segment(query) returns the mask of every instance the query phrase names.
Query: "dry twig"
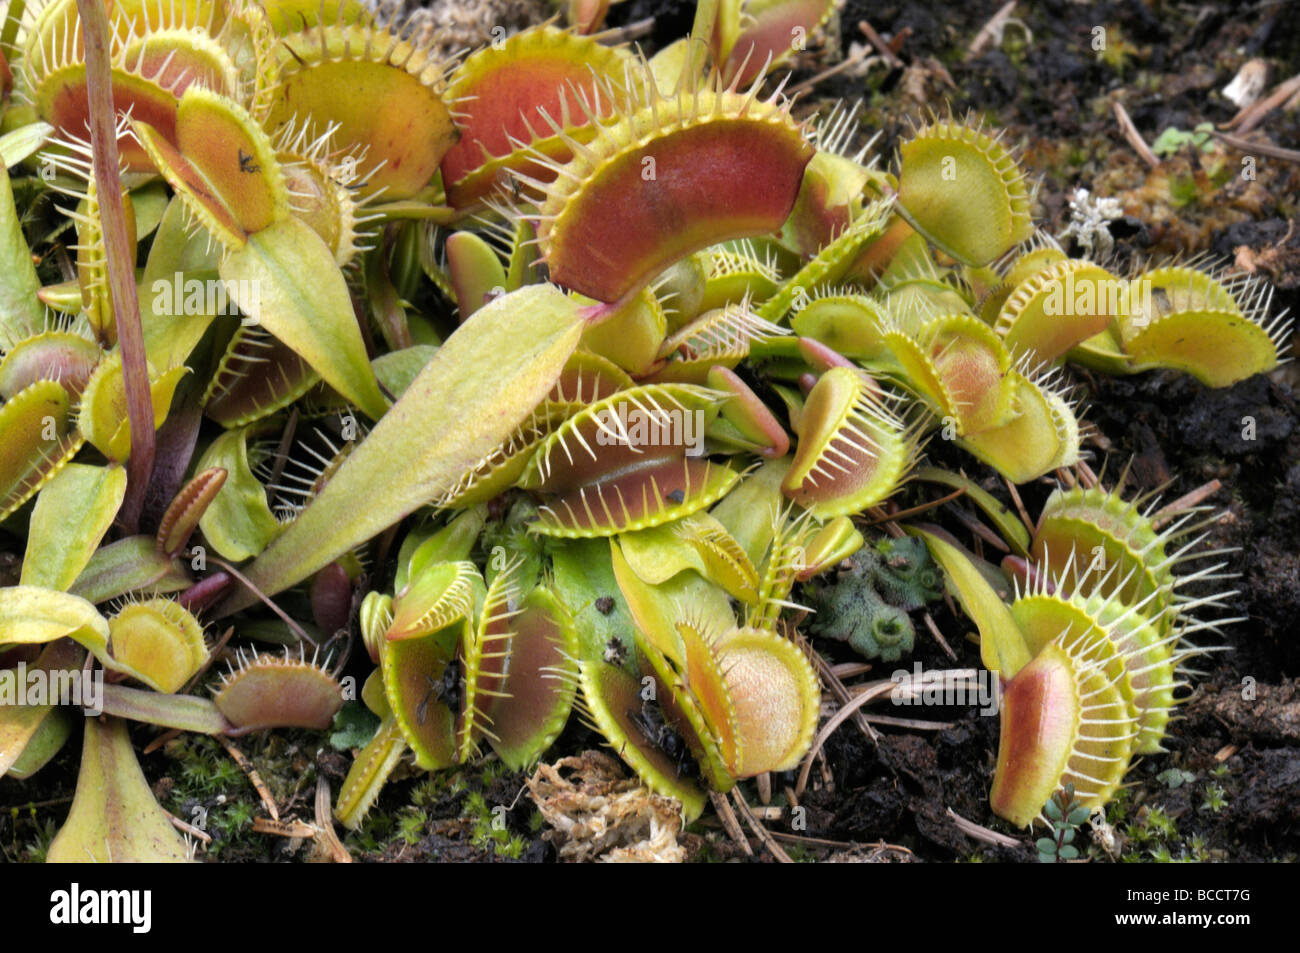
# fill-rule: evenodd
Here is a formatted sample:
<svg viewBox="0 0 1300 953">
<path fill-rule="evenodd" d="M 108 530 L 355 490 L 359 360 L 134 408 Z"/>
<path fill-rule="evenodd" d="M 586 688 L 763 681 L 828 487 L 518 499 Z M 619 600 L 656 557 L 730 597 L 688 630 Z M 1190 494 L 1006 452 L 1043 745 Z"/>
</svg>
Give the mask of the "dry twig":
<svg viewBox="0 0 1300 953">
<path fill-rule="evenodd" d="M 1023 847 L 1024 843 L 1017 839 L 995 831 L 971 821 L 959 815 L 949 807 L 946 812 L 953 821 L 955 826 L 964 834 L 974 839 L 991 845 L 1012 848 Z"/>
<path fill-rule="evenodd" d="M 730 796 L 740 810 L 741 815 L 760 840 L 778 862 L 783 863 L 790 863 L 794 862 L 775 840 L 770 832 L 758 820 L 745 800 L 737 789 L 733 788 Z"/>
<path fill-rule="evenodd" d="M 240 768 L 247 776 L 270 815 L 272 820 L 279 821 L 279 812 L 274 798 L 250 760 L 226 737 L 218 735 L 217 739 Z"/>
<path fill-rule="evenodd" d="M 1144 161 L 1153 168 L 1159 167 L 1161 161 L 1155 154 L 1139 133 L 1123 104 L 1117 100 L 1112 103 L 1114 113 L 1124 137 Z"/>
</svg>

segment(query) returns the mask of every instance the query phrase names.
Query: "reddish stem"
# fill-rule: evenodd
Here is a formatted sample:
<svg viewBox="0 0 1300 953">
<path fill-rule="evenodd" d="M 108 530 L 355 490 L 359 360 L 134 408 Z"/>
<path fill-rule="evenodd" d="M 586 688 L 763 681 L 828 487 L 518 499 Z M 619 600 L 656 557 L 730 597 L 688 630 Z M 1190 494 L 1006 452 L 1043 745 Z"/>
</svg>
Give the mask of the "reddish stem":
<svg viewBox="0 0 1300 953">
<path fill-rule="evenodd" d="M 128 487 L 117 519 L 126 534 L 136 532 L 155 456 L 153 412 L 135 277 L 135 270 L 123 203 L 109 57 L 109 27 L 104 0 L 76 0 L 84 39 L 88 101 L 95 176 L 115 323 L 122 359 L 125 392 L 131 436 L 131 453 L 128 463 Z"/>
</svg>

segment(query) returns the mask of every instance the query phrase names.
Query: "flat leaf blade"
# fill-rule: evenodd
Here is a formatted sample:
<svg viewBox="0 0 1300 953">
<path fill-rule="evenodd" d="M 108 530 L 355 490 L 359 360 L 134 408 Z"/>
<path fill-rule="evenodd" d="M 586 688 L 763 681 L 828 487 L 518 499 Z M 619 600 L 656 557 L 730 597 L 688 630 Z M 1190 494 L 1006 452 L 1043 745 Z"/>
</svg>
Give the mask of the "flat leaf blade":
<svg viewBox="0 0 1300 953">
<path fill-rule="evenodd" d="M 106 650 L 109 631 L 107 621 L 92 604 L 81 597 L 38 586 L 20 585 L 0 589 L 0 644 L 45 644 L 64 637 L 71 637 L 98 654 Z"/>
<path fill-rule="evenodd" d="M 384 415 L 387 405 L 372 371 L 344 279 L 326 245 L 309 226 L 292 216 L 251 235 L 243 248 L 229 252 L 218 269 L 228 292 L 241 309 L 306 360 L 327 383 L 374 420 Z"/>
<path fill-rule="evenodd" d="M 47 863 L 182 862 L 188 860 L 186 846 L 155 799 L 134 754 L 124 721 L 111 718 L 102 724 L 98 718 L 86 718 L 82 761 L 73 806 L 66 823 L 49 847 Z"/>
<path fill-rule="evenodd" d="M 0 167 L 0 350 L 7 351 L 23 339 L 39 332 L 44 327 L 44 307 L 36 296 L 41 286 L 20 223 L 7 171 Z"/>
<path fill-rule="evenodd" d="M 964 611 L 977 624 L 981 637 L 981 658 L 987 669 L 1000 673 L 1004 679 L 1011 679 L 1030 659 L 1030 652 L 1018 627 L 1008 608 L 989 584 L 957 547 L 941 539 L 937 535 L 913 528 L 908 529 L 923 539 L 936 562 L 941 566 L 952 585 Z"/>
<path fill-rule="evenodd" d="M 42 586 L 59 590 L 67 590 L 86 567 L 121 506 L 126 488 L 126 470 L 119 466 L 103 467 L 72 463 L 64 467 L 42 490 L 33 509 L 20 582 L 24 585 Z"/>
<path fill-rule="evenodd" d="M 451 336 L 364 441 L 352 453 L 315 499 L 246 571 L 248 578 L 266 594 L 275 594 L 301 580 L 445 492 L 454 482 L 515 431 L 553 386 L 580 337 L 584 324 L 578 305 L 552 285 L 533 285 L 499 298 L 477 312 Z M 219 606 L 219 614 L 227 614 L 253 603 L 250 595 L 241 591 Z"/>
</svg>

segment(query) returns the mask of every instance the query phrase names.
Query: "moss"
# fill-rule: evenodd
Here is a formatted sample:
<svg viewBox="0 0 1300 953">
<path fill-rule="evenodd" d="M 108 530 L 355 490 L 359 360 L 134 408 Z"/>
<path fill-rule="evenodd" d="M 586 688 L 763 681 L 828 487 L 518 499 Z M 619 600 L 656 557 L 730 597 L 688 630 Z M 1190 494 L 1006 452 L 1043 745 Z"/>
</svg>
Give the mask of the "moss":
<svg viewBox="0 0 1300 953">
<path fill-rule="evenodd" d="M 215 739 L 204 736 L 186 735 L 168 744 L 163 753 L 173 762 L 163 779 L 155 785 L 155 791 L 164 807 L 175 816 L 207 833 L 212 839 L 198 854 L 201 860 L 267 860 L 276 843 L 270 838 L 252 831 L 253 819 L 264 810 L 252 784 Z"/>
<path fill-rule="evenodd" d="M 791 859 L 797 863 L 818 863 L 822 858 L 816 853 L 805 846 L 800 844 L 795 843 L 786 845 L 783 848 Z"/>
<path fill-rule="evenodd" d="M 429 819 L 425 813 L 413 808 L 408 808 L 399 815 L 395 837 L 408 845 L 414 846 L 421 840 L 428 825 Z"/>
<path fill-rule="evenodd" d="M 1205 798 L 1201 806 L 1202 809 L 1216 814 L 1227 806 L 1227 801 L 1224 788 L 1216 784 L 1210 784 L 1205 787 Z"/>
<path fill-rule="evenodd" d="M 175 790 L 189 797 L 202 797 L 227 792 L 241 782 L 243 776 L 238 766 L 233 763 L 215 740 L 204 736 L 187 735 L 167 745 L 166 754 L 178 761 L 178 769 L 174 775 L 177 785 Z"/>
<path fill-rule="evenodd" d="M 25 810 L 15 807 L 10 810 L 9 819 L 12 826 L 9 844 L 0 842 L 0 856 L 8 863 L 44 863 L 49 846 L 59 828 L 59 823 L 51 813 L 33 805 Z"/>
<path fill-rule="evenodd" d="M 523 838 L 510 831 L 508 811 L 504 805 L 490 805 L 480 792 L 472 792 L 466 796 L 461 817 L 472 823 L 471 842 L 475 847 L 492 852 L 497 856 L 512 859 L 520 858 L 528 844 Z"/>
</svg>

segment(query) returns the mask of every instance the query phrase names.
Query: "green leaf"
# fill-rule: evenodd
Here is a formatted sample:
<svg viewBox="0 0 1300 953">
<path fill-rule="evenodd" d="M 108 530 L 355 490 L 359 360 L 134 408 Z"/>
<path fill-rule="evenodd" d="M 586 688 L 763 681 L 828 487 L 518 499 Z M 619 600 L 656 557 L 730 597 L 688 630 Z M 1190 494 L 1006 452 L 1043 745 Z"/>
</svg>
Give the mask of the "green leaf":
<svg viewBox="0 0 1300 953">
<path fill-rule="evenodd" d="M 217 437 L 204 453 L 195 469 L 197 473 L 216 466 L 227 470 L 227 479 L 199 520 L 199 526 L 209 544 L 225 559 L 240 561 L 259 555 L 281 531 L 282 526 L 270 509 L 265 490 L 253 474 L 248 458 L 247 441 L 257 424 L 236 430 L 226 431 Z"/>
<path fill-rule="evenodd" d="M 1054 839 L 1047 837 L 1043 837 L 1036 840 L 1036 848 L 1040 853 L 1048 855 L 1055 855 L 1057 846 Z"/>
<path fill-rule="evenodd" d="M 44 327 L 44 307 L 37 297 L 40 285 L 15 205 L 7 170 L 0 168 L 0 351 L 7 351 L 20 341 L 37 333 Z"/>
<path fill-rule="evenodd" d="M 93 604 L 79 596 L 37 586 L 20 585 L 0 589 L 0 644 L 45 644 L 66 637 L 89 649 L 104 667 L 153 685 L 152 679 L 144 672 L 114 657 L 109 648 L 110 630 L 108 620 L 98 612 Z"/>
<path fill-rule="evenodd" d="M 611 539 L 611 561 L 614 574 L 638 631 L 661 653 L 678 665 L 684 664 L 685 652 L 676 624 L 689 619 L 703 631 L 726 632 L 734 627 L 735 616 L 725 592 L 696 572 L 689 570 L 679 573 L 659 585 L 650 585 L 640 578 L 628 564 L 622 552 L 621 539 Z"/>
<path fill-rule="evenodd" d="M 1086 822 L 1089 819 L 1091 812 L 1089 808 L 1085 807 L 1080 807 L 1070 812 L 1066 822 L 1076 827 Z"/>
<path fill-rule="evenodd" d="M 104 713 L 141 722 L 180 730 L 215 735 L 230 732 L 232 727 L 209 698 L 182 694 L 166 694 L 156 691 L 129 688 L 121 685 L 111 684 L 103 687 L 102 707 Z"/>
<path fill-rule="evenodd" d="M 447 238 L 445 245 L 448 271 L 452 281 L 460 316 L 463 320 L 482 307 L 486 296 L 496 289 L 503 291 L 506 285 L 506 274 L 498 254 L 488 243 L 472 231 L 458 231 Z"/>
<path fill-rule="evenodd" d="M 76 710 L 42 705 L 47 711 L 47 716 L 40 721 L 30 740 L 8 770 L 8 776 L 21 780 L 29 778 L 46 765 L 64 746 L 80 719 Z"/>
<path fill-rule="evenodd" d="M 206 231 L 188 229 L 188 214 L 184 201 L 175 196 L 168 205 L 159 223 L 140 283 L 139 301 L 147 358 L 159 373 L 183 365 L 214 319 L 216 314 L 190 313 L 176 302 L 178 282 L 183 300 L 186 281 L 204 282 L 217 279 L 218 258 Z"/>
<path fill-rule="evenodd" d="M 30 745 L 36 744 L 44 724 L 57 709 L 51 705 L 1 705 L 0 710 L 0 776 L 11 770 L 20 760 Z M 44 648 L 35 663 L 29 666 L 29 671 L 38 669 L 45 672 L 77 670 L 85 657 L 83 649 L 69 641 L 57 640 Z"/>
<path fill-rule="evenodd" d="M 139 535 L 125 538 L 97 549 L 83 571 L 70 588 L 70 592 L 92 603 L 99 604 L 133 592 L 148 592 L 152 594 L 167 594 L 187 588 L 192 582 L 179 561 L 158 552 L 154 536 Z"/>
<path fill-rule="evenodd" d="M 1054 821 L 1059 821 L 1062 817 L 1062 809 L 1054 796 L 1045 804 L 1043 809 L 1045 816 Z"/>
<path fill-rule="evenodd" d="M 1066 860 L 1071 860 L 1076 859 L 1079 855 L 1078 849 L 1072 845 L 1067 845 L 1061 847 L 1058 853 L 1059 857 Z"/>
<path fill-rule="evenodd" d="M 1076 836 L 1076 832 L 1073 828 L 1064 830 L 1061 834 L 1061 840 L 1062 844 L 1069 844 L 1073 842 Z"/>
<path fill-rule="evenodd" d="M 160 225 L 164 215 L 170 206 L 171 198 L 166 182 L 161 179 L 151 179 L 144 184 L 131 190 L 131 201 L 136 223 L 136 232 L 139 239 L 143 239 L 153 232 Z"/>
<path fill-rule="evenodd" d="M 388 407 L 369 362 L 347 286 L 326 243 L 307 224 L 292 216 L 250 235 L 244 248 L 230 251 L 218 268 L 228 292 L 242 310 L 302 357 L 327 383 L 374 420 L 382 417 Z"/>
<path fill-rule="evenodd" d="M 924 539 L 934 559 L 942 568 L 964 611 L 975 623 L 981 635 L 981 658 L 986 668 L 1010 680 L 1031 658 L 1031 654 L 1008 608 L 988 582 L 958 547 L 929 532 L 910 527 L 908 531 Z"/>
<path fill-rule="evenodd" d="M 704 561 L 696 547 L 687 544 L 680 534 L 676 522 L 622 534 L 619 539 L 621 553 L 629 568 L 643 581 L 651 585 L 659 585 L 687 570 L 693 570 L 702 575 L 707 571 Z"/>
<path fill-rule="evenodd" d="M 552 285 L 533 285 L 493 300 L 456 330 L 364 441 L 355 448 L 320 493 L 246 571 L 252 583 L 271 596 L 303 579 L 442 494 L 512 434 L 551 389 L 580 338 L 584 323 L 579 306 Z M 217 612 L 225 615 L 253 603 L 242 589 L 222 603 Z"/>
<path fill-rule="evenodd" d="M 0 165 L 11 167 L 19 164 L 41 149 L 54 130 L 53 126 L 45 122 L 33 122 L 12 130 L 0 137 Z"/>
<path fill-rule="evenodd" d="M 603 538 L 566 540 L 553 554 L 554 583 L 557 593 L 570 612 L 579 635 L 580 657 L 584 659 L 601 659 L 610 641 L 622 642 L 628 660 L 635 657 L 632 633 L 634 624 L 626 602 L 619 588 L 612 564 L 610 541 Z"/>
<path fill-rule="evenodd" d="M 0 644 L 45 644 L 64 637 L 71 637 L 98 654 L 106 649 L 109 633 L 108 622 L 91 603 L 82 598 L 52 589 L 28 585 L 0 588 Z"/>
<path fill-rule="evenodd" d="M 413 533 L 401 548 L 393 588 L 393 592 L 401 592 L 407 585 L 411 577 L 420 575 L 427 567 L 439 562 L 454 562 L 468 560 L 488 517 L 488 508 L 484 503 L 460 512 L 444 526 L 417 542 L 417 535 Z"/>
<path fill-rule="evenodd" d="M 363 747 L 374 737 L 380 724 L 380 719 L 359 702 L 353 701 L 347 703 L 334 715 L 333 730 L 329 737 L 329 744 L 336 749 L 342 751 Z"/>
<path fill-rule="evenodd" d="M 153 795 L 137 761 L 124 722 L 113 718 L 102 724 L 98 718 L 86 718 L 82 760 L 73 805 L 66 822 L 50 846 L 46 862 L 65 863 L 184 862 L 187 858 L 186 846 Z"/>
<path fill-rule="evenodd" d="M 24 585 L 40 586 L 65 591 L 85 569 L 103 537 L 111 525 L 123 500 L 126 487 L 126 472 L 121 466 L 103 467 L 72 463 L 64 467 L 41 491 L 32 512 L 20 582 Z"/>
</svg>

